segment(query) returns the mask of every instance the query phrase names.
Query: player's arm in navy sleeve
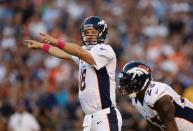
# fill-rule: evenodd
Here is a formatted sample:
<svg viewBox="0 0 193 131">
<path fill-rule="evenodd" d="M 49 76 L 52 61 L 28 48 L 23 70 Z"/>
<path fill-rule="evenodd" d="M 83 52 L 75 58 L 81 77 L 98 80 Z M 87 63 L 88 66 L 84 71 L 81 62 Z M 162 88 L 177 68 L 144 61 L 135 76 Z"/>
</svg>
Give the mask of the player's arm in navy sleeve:
<svg viewBox="0 0 193 131">
<path fill-rule="evenodd" d="M 166 95 L 162 96 L 156 103 L 155 102 L 154 109 L 157 111 L 160 118 L 164 125 L 166 126 L 167 130 L 168 131 L 178 131 L 177 125 L 175 121 L 175 109 L 174 105 L 170 96 Z"/>
</svg>

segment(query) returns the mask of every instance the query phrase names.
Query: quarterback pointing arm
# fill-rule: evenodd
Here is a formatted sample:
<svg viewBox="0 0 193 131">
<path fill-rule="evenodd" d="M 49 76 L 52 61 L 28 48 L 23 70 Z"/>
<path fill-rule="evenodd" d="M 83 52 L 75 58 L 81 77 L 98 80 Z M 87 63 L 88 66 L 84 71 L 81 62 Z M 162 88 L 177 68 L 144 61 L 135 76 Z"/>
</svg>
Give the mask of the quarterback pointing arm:
<svg viewBox="0 0 193 131">
<path fill-rule="evenodd" d="M 71 56 L 69 54 L 76 56 L 85 61 L 89 64 L 94 65 L 95 65 L 95 62 L 93 58 L 90 53 L 82 48 L 76 44 L 64 42 L 53 37 L 47 34 L 40 33 L 41 36 L 43 40 L 40 42 L 33 40 L 26 40 L 23 42 L 27 43 L 28 48 L 37 48 L 42 49 L 50 54 L 54 56 L 68 60 L 71 60 Z M 96 37 L 99 34 L 99 31 L 92 29 L 93 30 L 88 30 L 88 33 L 91 33 L 91 35 L 89 39 L 92 39 L 92 37 Z M 48 43 L 53 45 L 55 46 L 51 46 L 47 44 L 45 44 L 43 43 Z M 94 31 L 95 34 L 93 34 Z M 93 35 L 97 35 L 95 36 Z M 58 46 L 60 47 L 57 47 Z"/>
<path fill-rule="evenodd" d="M 55 38 L 47 34 L 40 33 L 42 38 L 42 42 L 31 40 L 25 40 L 25 42 L 29 48 L 41 49 L 49 54 L 59 58 L 73 61 L 77 63 L 79 67 L 79 100 L 82 108 L 86 115 L 85 114 L 83 125 L 83 131 L 121 131 L 122 119 L 119 111 L 116 107 L 116 96 L 115 91 L 116 87 L 115 78 L 116 60 L 116 56 L 112 48 L 109 44 L 104 44 L 108 31 L 107 25 L 104 20 L 97 16 L 93 16 L 86 18 L 82 25 L 80 30 L 82 42 L 85 46 L 81 47 L 76 44 L 71 43 L 62 41 Z"/>
</svg>

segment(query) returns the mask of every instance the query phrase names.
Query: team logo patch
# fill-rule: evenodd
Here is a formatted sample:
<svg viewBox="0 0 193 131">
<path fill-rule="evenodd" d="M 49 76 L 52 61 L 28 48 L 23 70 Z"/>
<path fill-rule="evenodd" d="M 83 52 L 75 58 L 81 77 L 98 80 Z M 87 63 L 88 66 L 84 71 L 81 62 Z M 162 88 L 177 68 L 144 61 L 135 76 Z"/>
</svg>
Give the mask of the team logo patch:
<svg viewBox="0 0 193 131">
<path fill-rule="evenodd" d="M 136 76 L 140 76 L 144 74 L 148 74 L 150 71 L 149 72 L 148 68 L 144 67 L 146 66 L 141 65 L 140 66 L 133 68 L 127 71 L 127 73 L 129 73 L 133 74 L 132 79 L 133 80 Z M 143 66 L 143 67 L 142 68 L 142 66 Z"/>
<path fill-rule="evenodd" d="M 140 65 L 137 67 L 145 69 L 146 71 L 150 73 L 150 69 L 143 65 Z"/>
</svg>

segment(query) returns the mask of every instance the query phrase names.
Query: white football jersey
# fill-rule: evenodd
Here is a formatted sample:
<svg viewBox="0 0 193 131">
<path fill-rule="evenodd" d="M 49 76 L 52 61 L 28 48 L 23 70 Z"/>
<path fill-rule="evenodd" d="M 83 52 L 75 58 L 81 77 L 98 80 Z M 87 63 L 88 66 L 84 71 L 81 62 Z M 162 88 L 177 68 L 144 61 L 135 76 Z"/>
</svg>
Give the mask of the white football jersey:
<svg viewBox="0 0 193 131">
<path fill-rule="evenodd" d="M 132 104 L 145 119 L 151 123 L 159 127 L 164 130 L 166 129 L 166 128 L 161 121 L 157 113 L 153 108 L 155 103 L 162 97 L 165 95 L 170 95 L 173 100 L 173 101 L 175 108 L 175 120 L 177 124 L 179 131 L 193 131 L 193 104 L 186 99 L 177 94 L 169 85 L 163 83 L 152 81 L 150 85 L 148 87 L 145 93 L 144 99 L 142 104 L 137 98 L 132 98 Z"/>
<path fill-rule="evenodd" d="M 84 61 L 79 59 L 78 58 L 73 56 L 74 61 L 79 65 L 79 99 L 83 110 L 86 114 L 90 114 L 105 108 L 113 106 L 116 106 L 115 93 L 116 84 L 115 81 L 116 58 L 116 56 L 111 46 L 110 45 L 102 44 L 97 44 L 92 47 L 89 51 L 93 57 L 96 63 L 96 65 L 90 65 Z"/>
</svg>

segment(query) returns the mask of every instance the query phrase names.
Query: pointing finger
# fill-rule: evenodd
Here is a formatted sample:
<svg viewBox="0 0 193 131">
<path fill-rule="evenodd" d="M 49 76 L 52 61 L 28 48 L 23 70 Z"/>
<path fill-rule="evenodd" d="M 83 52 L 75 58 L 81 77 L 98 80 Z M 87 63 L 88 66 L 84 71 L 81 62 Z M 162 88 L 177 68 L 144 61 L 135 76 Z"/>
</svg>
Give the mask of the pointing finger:
<svg viewBox="0 0 193 131">
<path fill-rule="evenodd" d="M 30 40 L 24 40 L 25 45 L 26 44 L 29 44 L 33 42 Z"/>
<path fill-rule="evenodd" d="M 45 37 L 47 35 L 43 33 L 40 33 L 40 37 L 41 36 Z"/>
<path fill-rule="evenodd" d="M 49 34 L 41 33 L 40 32 L 40 36 L 43 38 L 51 36 Z"/>
</svg>

